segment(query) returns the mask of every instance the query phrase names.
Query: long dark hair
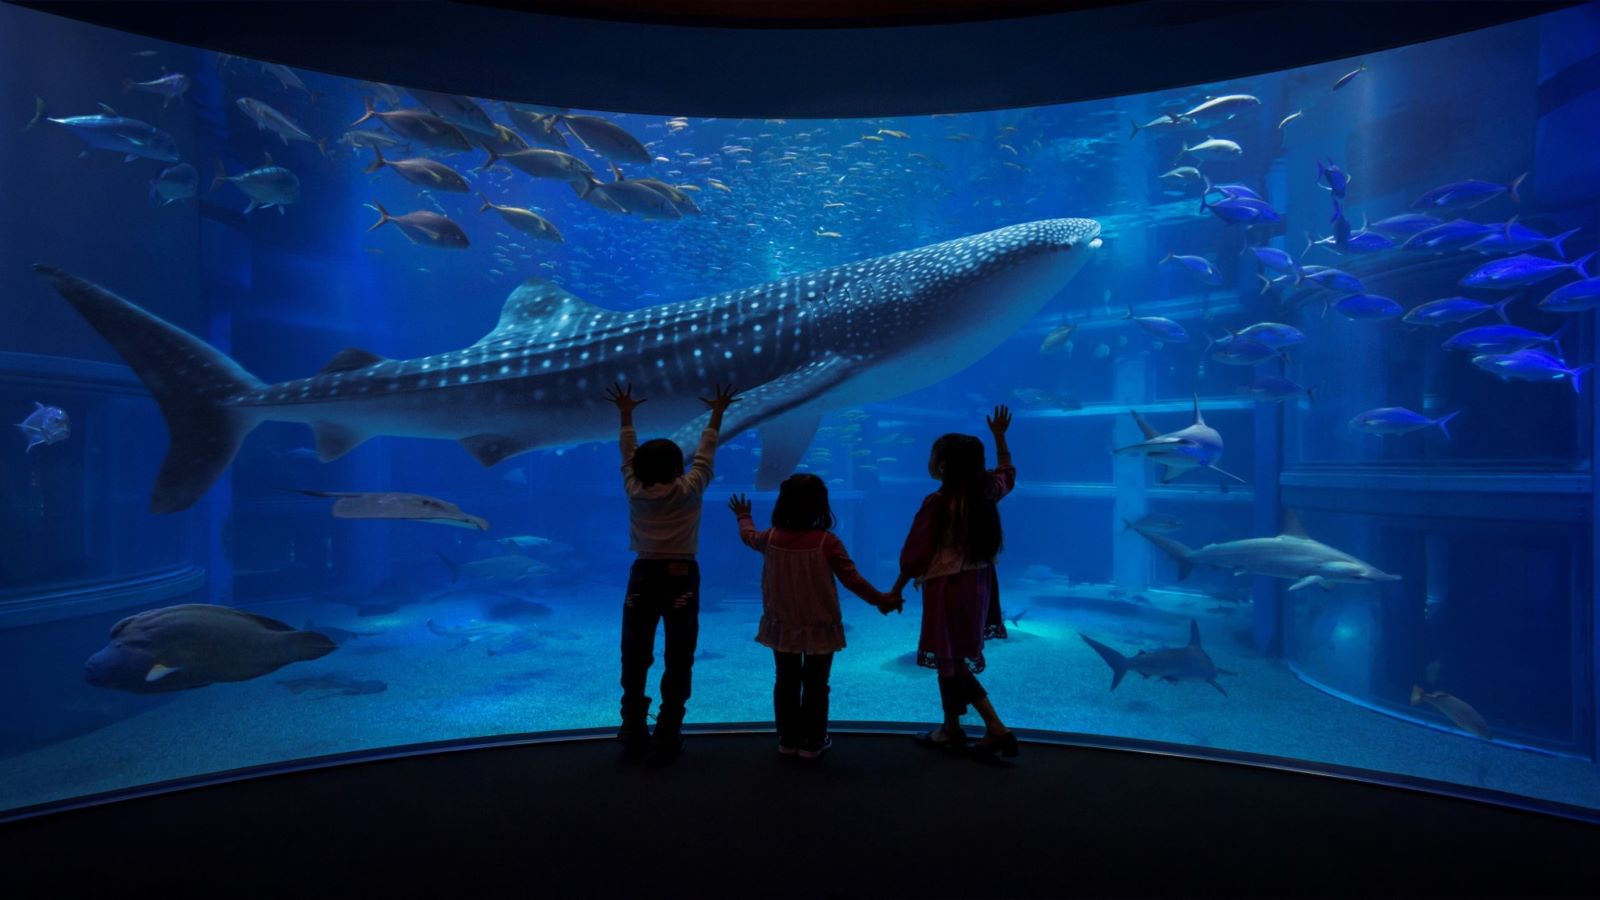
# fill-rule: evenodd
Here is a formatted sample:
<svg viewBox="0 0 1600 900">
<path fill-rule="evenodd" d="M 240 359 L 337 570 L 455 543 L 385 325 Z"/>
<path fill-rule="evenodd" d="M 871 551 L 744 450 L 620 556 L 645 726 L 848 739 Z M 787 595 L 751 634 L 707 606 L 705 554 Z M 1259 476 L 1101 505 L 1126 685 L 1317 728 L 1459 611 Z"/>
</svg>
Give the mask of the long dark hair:
<svg viewBox="0 0 1600 900">
<path fill-rule="evenodd" d="M 940 492 L 948 501 L 941 537 L 961 550 L 968 560 L 991 563 L 1003 547 L 1003 532 L 996 502 L 989 495 L 990 481 L 985 462 L 985 447 L 980 439 L 970 435 L 952 433 L 941 436 L 933 445 L 930 465 L 941 481 Z"/>
<path fill-rule="evenodd" d="M 830 530 L 836 525 L 836 519 L 830 508 L 827 487 L 821 478 L 812 474 L 794 474 L 781 483 L 778 498 L 773 510 L 771 522 L 774 527 L 795 531 L 818 530 Z"/>
</svg>

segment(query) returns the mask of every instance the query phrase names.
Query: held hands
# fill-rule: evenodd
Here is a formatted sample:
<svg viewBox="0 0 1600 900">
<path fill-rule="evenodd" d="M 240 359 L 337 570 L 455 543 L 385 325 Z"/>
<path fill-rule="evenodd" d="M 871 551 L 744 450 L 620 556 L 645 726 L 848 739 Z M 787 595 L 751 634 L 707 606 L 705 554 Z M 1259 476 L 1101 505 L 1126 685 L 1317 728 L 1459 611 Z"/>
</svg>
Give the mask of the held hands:
<svg viewBox="0 0 1600 900">
<path fill-rule="evenodd" d="M 892 593 L 881 593 L 877 602 L 874 604 L 882 614 L 886 616 L 891 612 L 903 612 L 904 600 L 897 591 Z"/>
<path fill-rule="evenodd" d="M 744 494 L 734 494 L 730 499 L 728 505 L 731 511 L 738 517 L 745 517 L 751 515 L 752 503 Z"/>
<path fill-rule="evenodd" d="M 986 416 L 986 424 L 997 439 L 1003 437 L 1011 423 L 1012 417 L 1008 407 L 1003 404 L 995 407 L 992 416 Z"/>
</svg>

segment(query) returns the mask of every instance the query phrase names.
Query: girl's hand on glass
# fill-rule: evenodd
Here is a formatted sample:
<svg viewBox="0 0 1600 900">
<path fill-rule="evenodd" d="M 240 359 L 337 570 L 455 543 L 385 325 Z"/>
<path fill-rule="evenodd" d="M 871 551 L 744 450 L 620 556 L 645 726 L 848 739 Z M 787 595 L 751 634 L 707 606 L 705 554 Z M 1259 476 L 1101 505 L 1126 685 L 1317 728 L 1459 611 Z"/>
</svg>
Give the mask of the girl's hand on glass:
<svg viewBox="0 0 1600 900">
<path fill-rule="evenodd" d="M 703 397 L 699 398 L 715 413 L 724 412 L 732 403 L 736 402 L 739 398 L 732 385 L 716 385 L 714 397 L 709 399 Z"/>
<path fill-rule="evenodd" d="M 625 386 L 619 383 L 615 383 L 606 390 L 606 399 L 614 404 L 624 413 L 631 413 L 634 408 L 646 402 L 647 398 L 642 397 L 636 398 L 631 394 L 631 382 Z"/>
<path fill-rule="evenodd" d="M 730 509 L 736 516 L 742 517 L 751 515 L 752 503 L 744 494 L 734 494 L 730 499 L 728 505 Z"/>
<path fill-rule="evenodd" d="M 1002 404 L 995 407 L 992 416 L 986 416 L 986 423 L 993 434 L 997 437 L 1004 435 L 1011 424 L 1012 416 L 1007 405 Z"/>
</svg>

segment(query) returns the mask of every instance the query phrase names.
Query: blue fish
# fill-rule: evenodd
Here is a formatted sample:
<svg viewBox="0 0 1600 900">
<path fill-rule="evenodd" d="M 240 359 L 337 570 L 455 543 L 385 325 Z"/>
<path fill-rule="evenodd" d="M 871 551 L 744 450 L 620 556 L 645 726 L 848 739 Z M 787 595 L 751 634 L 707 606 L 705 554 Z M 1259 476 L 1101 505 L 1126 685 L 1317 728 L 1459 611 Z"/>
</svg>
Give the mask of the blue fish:
<svg viewBox="0 0 1600 900">
<path fill-rule="evenodd" d="M 1330 190 L 1336 198 L 1343 199 L 1346 195 L 1346 189 L 1351 178 L 1335 165 L 1330 157 L 1325 167 L 1319 159 L 1317 163 L 1317 176 L 1319 183 L 1325 183 L 1326 189 Z"/>
<path fill-rule="evenodd" d="M 1336 197 L 1333 202 L 1333 213 L 1330 220 L 1334 228 L 1333 238 L 1335 247 L 1342 253 L 1348 248 L 1352 229 L 1349 222 L 1343 214 L 1342 206 Z"/>
<path fill-rule="evenodd" d="M 23 131 L 31 129 L 42 119 L 61 126 L 74 133 L 91 148 L 102 149 L 123 154 L 126 161 L 130 162 L 137 158 L 146 158 L 166 162 L 178 162 L 179 154 L 176 142 L 169 134 L 141 121 L 119 116 L 109 106 L 101 105 L 106 114 L 53 118 L 45 115 L 45 105 L 42 98 L 36 98 L 36 112 Z"/>
<path fill-rule="evenodd" d="M 1337 292 L 1354 294 L 1365 293 L 1365 288 L 1361 281 L 1354 276 L 1341 270 L 1329 268 L 1319 268 L 1313 272 L 1311 267 L 1303 267 L 1303 281 L 1309 281 L 1318 287 Z"/>
<path fill-rule="evenodd" d="M 1553 334 L 1544 334 L 1510 324 L 1503 324 L 1464 329 L 1444 342 L 1443 349 L 1469 351 L 1478 354 L 1505 354 L 1547 343 L 1559 347 L 1560 330 Z"/>
<path fill-rule="evenodd" d="M 1272 247 L 1247 247 L 1246 251 L 1251 253 L 1262 267 L 1274 273 L 1292 275 L 1298 271 L 1298 267 L 1292 256 L 1284 250 Z"/>
<path fill-rule="evenodd" d="M 1361 293 L 1357 293 L 1346 297 L 1334 304 L 1334 308 L 1347 317 L 1353 319 L 1385 319 L 1397 317 L 1403 312 L 1403 307 L 1394 300 L 1380 295 Z"/>
<path fill-rule="evenodd" d="M 1539 302 L 1538 308 L 1547 312 L 1560 313 L 1574 313 L 1586 311 L 1600 306 L 1600 278 L 1586 278 L 1579 281 L 1569 283 L 1553 291 Z"/>
<path fill-rule="evenodd" d="M 1163 317 L 1136 317 L 1131 305 L 1124 319 L 1134 322 L 1163 342 L 1172 343 L 1187 343 L 1191 337 L 1179 323 Z"/>
<path fill-rule="evenodd" d="M 194 166 L 186 162 L 165 169 L 151 182 L 149 194 L 152 204 L 163 206 L 195 197 L 198 189 L 199 175 Z"/>
<path fill-rule="evenodd" d="M 1222 283 L 1221 277 L 1213 265 L 1203 257 L 1173 254 L 1169 252 L 1160 262 L 1164 264 L 1171 262 L 1179 265 L 1193 274 L 1207 284 L 1218 285 Z"/>
<path fill-rule="evenodd" d="M 1513 289 L 1538 282 L 1567 270 L 1577 273 L 1581 278 L 1588 279 L 1587 265 L 1595 254 L 1591 253 L 1572 263 L 1567 263 L 1527 254 L 1523 254 L 1486 263 L 1462 278 L 1459 282 L 1462 287 L 1492 289 Z"/>
<path fill-rule="evenodd" d="M 35 410 L 16 426 L 29 440 L 25 453 L 40 445 L 49 445 L 66 440 L 70 435 L 71 426 L 69 416 L 60 408 L 53 406 L 47 406 L 35 401 Z"/>
<path fill-rule="evenodd" d="M 1514 203 L 1521 203 L 1518 189 L 1529 173 L 1525 172 L 1509 184 L 1499 184 L 1477 180 L 1469 180 L 1447 184 L 1428 191 L 1411 204 L 1411 209 L 1443 209 L 1460 206 L 1471 208 L 1478 206 L 1503 194 L 1507 194 Z"/>
<path fill-rule="evenodd" d="M 1458 250 L 1479 240 L 1495 230 L 1495 226 L 1476 223 L 1460 219 L 1456 219 L 1415 233 L 1401 244 L 1400 249 L 1411 251 L 1425 250 L 1440 253 Z"/>
<path fill-rule="evenodd" d="M 1347 425 L 1353 430 L 1380 435 L 1402 435 L 1432 426 L 1437 426 L 1447 439 L 1451 438 L 1446 424 L 1458 415 L 1459 411 L 1452 412 L 1436 419 L 1428 417 L 1403 407 L 1385 407 L 1365 411 L 1352 418 Z"/>
<path fill-rule="evenodd" d="M 1545 382 L 1569 380 L 1575 393 L 1581 393 L 1581 376 L 1593 367 L 1587 364 L 1574 368 L 1567 367 L 1564 361 L 1557 357 L 1539 350 L 1528 348 L 1507 353 L 1485 354 L 1472 357 L 1472 364 L 1499 377 L 1502 381 L 1519 380 L 1534 382 Z"/>
<path fill-rule="evenodd" d="M 1287 377 L 1280 375 L 1268 375 L 1257 378 L 1245 391 L 1272 402 L 1282 402 L 1286 399 L 1304 394 L 1309 402 L 1315 401 L 1315 387 L 1303 387 Z"/>
<path fill-rule="evenodd" d="M 1333 91 L 1337 91 L 1348 85 L 1352 81 L 1359 75 L 1367 70 L 1365 63 L 1362 63 L 1358 68 L 1343 75 L 1335 82 L 1331 89 Z"/>
<path fill-rule="evenodd" d="M 1230 338 L 1212 341 L 1212 346 L 1219 348 L 1211 354 L 1213 359 L 1227 365 L 1254 366 L 1275 358 L 1282 358 L 1283 351 L 1256 340 L 1243 340 L 1237 335 L 1230 332 Z"/>
<path fill-rule="evenodd" d="M 1513 217 L 1501 229 L 1497 229 L 1470 245 L 1466 249 L 1487 255 L 1519 253 L 1545 245 L 1560 258 L 1565 259 L 1564 241 L 1581 231 L 1581 228 L 1574 228 L 1553 237 L 1548 237 L 1537 231 L 1522 225 Z"/>
<path fill-rule="evenodd" d="M 1222 193 L 1225 199 L 1246 199 L 1264 201 L 1260 194 L 1253 189 L 1245 185 L 1236 183 L 1217 185 L 1212 185 L 1207 177 L 1204 195 L 1216 192 Z"/>
<path fill-rule="evenodd" d="M 1463 297 L 1451 297 L 1424 303 L 1407 312 L 1403 320 L 1409 325 L 1434 326 L 1462 323 L 1491 310 L 1495 311 L 1503 321 L 1509 323 L 1504 309 L 1518 297 L 1513 296 L 1493 305 Z"/>
<path fill-rule="evenodd" d="M 1228 196 L 1224 199 L 1215 203 L 1210 203 L 1207 194 L 1202 194 L 1200 212 L 1210 211 L 1219 219 L 1228 224 L 1252 224 L 1281 221 L 1281 215 L 1266 202 L 1257 198 Z"/>
<path fill-rule="evenodd" d="M 1440 219 L 1429 215 L 1417 213 L 1409 213 L 1390 217 L 1371 224 L 1369 230 L 1393 237 L 1403 239 L 1425 230 L 1444 224 Z"/>
<path fill-rule="evenodd" d="M 1284 348 L 1302 343 L 1305 339 L 1304 333 L 1293 326 L 1272 322 L 1259 322 L 1247 327 L 1228 340 L 1254 341 L 1273 348 Z M 1217 341 L 1220 346 L 1225 341 Z"/>
</svg>

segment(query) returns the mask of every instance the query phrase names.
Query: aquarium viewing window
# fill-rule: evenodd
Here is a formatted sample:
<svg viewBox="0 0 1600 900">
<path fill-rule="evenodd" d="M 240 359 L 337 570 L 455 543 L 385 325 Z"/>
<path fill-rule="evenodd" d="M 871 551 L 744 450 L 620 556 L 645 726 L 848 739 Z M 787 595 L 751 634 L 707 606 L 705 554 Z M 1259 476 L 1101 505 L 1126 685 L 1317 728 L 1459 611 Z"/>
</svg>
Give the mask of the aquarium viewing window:
<svg viewBox="0 0 1600 900">
<path fill-rule="evenodd" d="M 1437 41 L 1229 81 L 1055 106 L 872 118 L 714 118 L 545 106 L 353 79 L 152 40 L 0 4 L 0 120 L 28 126 L 0 146 L 10 190 L 0 229 L 0 408 L 11 425 L 0 456 L 0 651 L 25 678 L 0 701 L 0 813 L 23 812 L 190 779 L 420 745 L 617 727 L 622 612 L 631 557 L 612 383 L 644 396 L 637 431 L 694 448 L 715 385 L 735 386 L 699 525 L 700 594 L 688 723 L 771 728 L 773 656 L 755 639 L 762 615 L 762 557 L 743 545 L 728 501 L 745 494 L 764 529 L 785 476 L 810 472 L 826 485 L 840 541 L 875 590 L 895 582 L 908 527 L 930 491 L 929 448 L 950 431 L 991 438 L 984 418 L 1009 405 L 1017 485 L 999 506 L 1005 533 L 982 682 L 1008 724 L 1040 739 L 1115 742 L 1337 772 L 1589 817 L 1597 810 L 1595 396 L 1600 8 L 1592 4 Z M 841 589 L 844 643 L 832 666 L 831 719 L 879 728 L 939 720 L 936 681 L 917 654 L 922 597 L 907 587 L 903 612 L 885 614 Z"/>
</svg>

